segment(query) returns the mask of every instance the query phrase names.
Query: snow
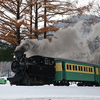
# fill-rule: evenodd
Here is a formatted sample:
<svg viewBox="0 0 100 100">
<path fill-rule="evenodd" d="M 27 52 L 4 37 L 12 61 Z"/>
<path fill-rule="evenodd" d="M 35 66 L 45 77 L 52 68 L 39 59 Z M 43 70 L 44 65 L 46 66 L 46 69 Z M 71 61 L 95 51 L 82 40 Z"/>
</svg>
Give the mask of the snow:
<svg viewBox="0 0 100 100">
<path fill-rule="evenodd" d="M 22 22 L 25 18 L 25 17 L 24 15 L 21 19 L 17 20 L 17 24 L 18 23 Z"/>
<path fill-rule="evenodd" d="M 69 86 L 54 86 L 52 85 L 48 86 L 50 85 L 38 86 L 14 86 L 16 85 L 10 86 L 9 82 L 8 81 L 6 85 L 0 85 L 0 100 L 100 100 L 100 87 L 79 87 L 74 84 Z"/>
<path fill-rule="evenodd" d="M 8 33 L 4 36 L 8 36 L 9 33 Z"/>
</svg>

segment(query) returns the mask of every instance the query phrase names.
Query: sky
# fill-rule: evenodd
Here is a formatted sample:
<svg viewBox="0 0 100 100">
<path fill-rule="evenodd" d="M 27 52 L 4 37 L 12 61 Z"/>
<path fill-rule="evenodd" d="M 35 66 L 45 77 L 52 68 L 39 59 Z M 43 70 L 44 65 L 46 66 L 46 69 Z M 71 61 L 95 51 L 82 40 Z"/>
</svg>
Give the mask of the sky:
<svg viewBox="0 0 100 100">
<path fill-rule="evenodd" d="M 100 0 L 78 0 L 78 2 L 78 3 L 80 6 L 85 5 L 86 5 L 90 2 L 94 1 L 95 2 L 100 2 Z M 77 1 L 77 0 L 70 0 L 73 1 Z"/>
<path fill-rule="evenodd" d="M 92 0 L 78 0 L 79 4 L 80 5 L 84 5 L 89 4 L 87 3 L 94 1 Z M 72 0 L 72 1 L 73 1 L 74 0 Z"/>
</svg>

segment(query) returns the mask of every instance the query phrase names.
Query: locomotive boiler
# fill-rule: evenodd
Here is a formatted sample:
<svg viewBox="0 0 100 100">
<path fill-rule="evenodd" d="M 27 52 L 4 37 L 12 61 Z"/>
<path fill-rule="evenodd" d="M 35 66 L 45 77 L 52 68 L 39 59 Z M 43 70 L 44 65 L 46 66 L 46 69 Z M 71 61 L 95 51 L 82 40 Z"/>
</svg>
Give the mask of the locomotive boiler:
<svg viewBox="0 0 100 100">
<path fill-rule="evenodd" d="M 54 58 L 46 57 L 37 55 L 27 58 L 26 59 L 26 55 L 21 51 L 15 51 L 14 54 L 16 58 L 16 60 L 12 62 L 11 69 L 15 74 L 16 75 L 10 78 L 7 79 L 9 80 L 11 85 L 15 84 L 16 85 L 38 85 L 51 84 L 55 77 L 55 71 L 54 62 Z"/>
</svg>

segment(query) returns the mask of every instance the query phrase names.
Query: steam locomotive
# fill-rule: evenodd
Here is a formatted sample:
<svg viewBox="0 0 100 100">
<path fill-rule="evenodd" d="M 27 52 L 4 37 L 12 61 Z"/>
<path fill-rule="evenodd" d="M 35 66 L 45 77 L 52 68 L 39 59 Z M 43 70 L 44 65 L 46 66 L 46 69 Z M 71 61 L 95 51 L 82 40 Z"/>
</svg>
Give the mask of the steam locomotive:
<svg viewBox="0 0 100 100">
<path fill-rule="evenodd" d="M 40 56 L 39 55 L 26 58 L 26 55 L 21 51 L 15 51 L 14 54 L 16 58 L 16 60 L 12 62 L 11 68 L 12 70 L 15 74 L 16 75 L 10 78 L 7 78 L 10 82 L 11 85 L 15 84 L 16 85 L 36 85 L 53 84 L 59 86 L 69 86 L 69 83 L 75 81 L 73 82 L 78 82 L 77 86 L 91 86 L 95 85 L 96 86 L 100 86 L 100 67 L 99 65 L 83 62 L 71 60 L 59 58 L 55 58 Z"/>
<path fill-rule="evenodd" d="M 15 74 L 15 76 L 11 78 L 8 78 L 8 81 L 9 79 L 11 85 L 15 84 L 16 85 L 38 85 L 47 84 L 51 84 L 55 77 L 54 59 L 54 58 L 40 56 L 36 55 L 38 56 L 34 56 L 27 58 L 26 59 L 26 55 L 21 51 L 15 51 L 14 54 L 16 58 L 16 60 L 12 62 L 11 69 Z"/>
</svg>

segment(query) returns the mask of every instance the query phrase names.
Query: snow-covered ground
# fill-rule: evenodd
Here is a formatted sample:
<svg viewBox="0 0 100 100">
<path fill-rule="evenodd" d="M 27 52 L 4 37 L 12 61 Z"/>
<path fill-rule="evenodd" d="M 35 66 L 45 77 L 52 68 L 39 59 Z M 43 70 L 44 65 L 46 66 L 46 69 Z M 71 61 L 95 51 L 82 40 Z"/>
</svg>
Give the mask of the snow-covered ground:
<svg viewBox="0 0 100 100">
<path fill-rule="evenodd" d="M 0 100 L 100 100 L 100 87 L 78 87 L 74 84 L 69 86 L 70 87 L 66 86 L 54 86 L 52 85 L 48 86 L 50 85 L 40 86 L 14 86 L 16 85 L 10 86 L 9 82 L 8 81 L 6 85 L 0 85 Z"/>
</svg>

